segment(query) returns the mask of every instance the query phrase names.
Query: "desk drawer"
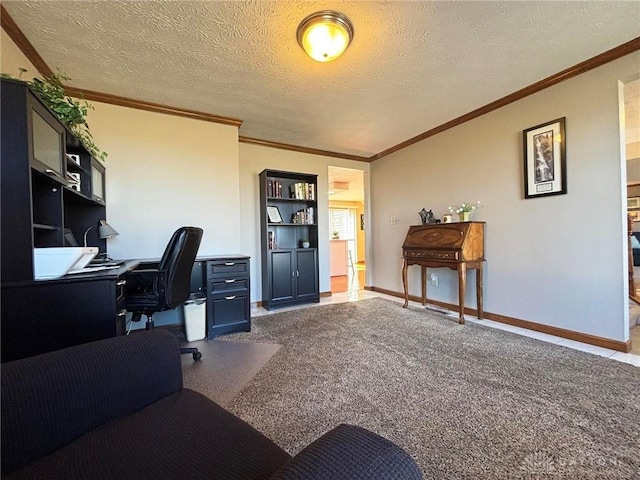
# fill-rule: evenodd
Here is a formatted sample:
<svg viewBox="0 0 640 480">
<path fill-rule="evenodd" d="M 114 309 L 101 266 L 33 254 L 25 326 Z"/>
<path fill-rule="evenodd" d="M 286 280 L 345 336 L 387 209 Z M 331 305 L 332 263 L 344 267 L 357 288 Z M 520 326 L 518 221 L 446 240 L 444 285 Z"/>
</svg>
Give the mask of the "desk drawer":
<svg viewBox="0 0 640 480">
<path fill-rule="evenodd" d="M 217 278 L 209 279 L 208 284 L 209 285 L 208 292 L 211 294 L 216 294 L 221 292 L 225 293 L 231 291 L 247 291 L 248 287 L 248 278 L 244 277 L 240 277 L 238 278 Z"/>
<path fill-rule="evenodd" d="M 433 250 L 429 251 L 419 250 L 421 251 L 405 250 L 405 258 L 422 259 L 427 259 L 451 261 L 458 261 L 460 258 L 460 251 Z"/>
<path fill-rule="evenodd" d="M 211 313 L 209 317 L 210 327 L 232 324 L 240 322 L 250 322 L 250 311 L 248 297 L 248 292 L 241 295 L 234 295 L 222 296 L 218 298 L 211 299 L 209 305 Z"/>
<path fill-rule="evenodd" d="M 213 261 L 207 262 L 207 277 L 214 277 L 230 275 L 238 276 L 239 275 L 249 275 L 249 264 L 247 260 L 228 260 L 226 261 Z"/>
</svg>

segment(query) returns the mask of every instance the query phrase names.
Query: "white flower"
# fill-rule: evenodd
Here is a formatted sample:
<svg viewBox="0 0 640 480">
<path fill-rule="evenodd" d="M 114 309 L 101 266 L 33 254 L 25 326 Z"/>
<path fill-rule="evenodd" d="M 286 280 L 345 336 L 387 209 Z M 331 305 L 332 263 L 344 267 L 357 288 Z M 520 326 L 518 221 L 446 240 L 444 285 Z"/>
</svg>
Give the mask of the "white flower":
<svg viewBox="0 0 640 480">
<path fill-rule="evenodd" d="M 465 212 L 471 212 L 480 207 L 481 205 L 480 201 L 478 200 L 477 202 L 473 203 L 463 202 L 461 205 L 457 206 L 449 206 L 448 208 L 450 213 L 457 213 L 457 214 Z"/>
</svg>

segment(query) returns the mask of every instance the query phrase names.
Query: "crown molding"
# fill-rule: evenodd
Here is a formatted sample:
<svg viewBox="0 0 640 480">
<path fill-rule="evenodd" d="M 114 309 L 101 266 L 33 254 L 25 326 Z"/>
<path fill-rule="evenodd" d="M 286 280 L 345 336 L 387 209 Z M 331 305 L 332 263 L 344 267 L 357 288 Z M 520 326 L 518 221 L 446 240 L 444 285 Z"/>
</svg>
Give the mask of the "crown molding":
<svg viewBox="0 0 640 480">
<path fill-rule="evenodd" d="M 105 103 L 158 113 L 183 117 L 238 127 L 242 124 L 242 120 L 229 117 L 220 116 L 198 111 L 173 107 L 161 104 L 114 95 L 73 87 L 64 86 L 65 92 L 69 96 L 81 98 L 87 100 Z"/>
<path fill-rule="evenodd" d="M 241 136 L 239 136 L 239 142 L 242 143 L 250 144 L 273 148 L 298 152 L 344 159 L 365 162 L 369 162 L 372 157 L 367 157 L 347 154 L 336 152 L 306 147 L 264 140 Z"/>
<path fill-rule="evenodd" d="M 540 91 L 610 62 L 640 49 L 640 36 L 632 40 L 585 61 L 575 65 L 495 101 L 409 139 L 377 154 L 372 157 L 371 161 L 377 160 L 418 142 L 447 130 L 524 98 Z"/>
</svg>

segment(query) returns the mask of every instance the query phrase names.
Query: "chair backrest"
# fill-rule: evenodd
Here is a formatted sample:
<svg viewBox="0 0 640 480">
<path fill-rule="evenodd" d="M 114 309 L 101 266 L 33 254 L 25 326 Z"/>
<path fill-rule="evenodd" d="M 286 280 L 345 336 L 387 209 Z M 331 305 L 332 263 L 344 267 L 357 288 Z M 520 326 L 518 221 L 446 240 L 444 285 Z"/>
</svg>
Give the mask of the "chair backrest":
<svg viewBox="0 0 640 480">
<path fill-rule="evenodd" d="M 196 227 L 182 227 L 174 232 L 166 248 L 162 257 L 158 268 L 166 271 L 165 298 L 165 308 L 174 308 L 187 300 L 190 293 L 190 285 L 191 273 L 203 233 L 203 229 Z"/>
</svg>

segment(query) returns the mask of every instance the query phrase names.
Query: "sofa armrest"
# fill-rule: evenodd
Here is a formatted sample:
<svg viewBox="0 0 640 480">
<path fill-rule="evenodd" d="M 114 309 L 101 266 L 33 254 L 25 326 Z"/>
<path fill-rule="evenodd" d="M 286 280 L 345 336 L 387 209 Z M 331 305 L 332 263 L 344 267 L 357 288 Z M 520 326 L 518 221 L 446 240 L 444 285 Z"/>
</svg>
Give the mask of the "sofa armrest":
<svg viewBox="0 0 640 480">
<path fill-rule="evenodd" d="M 3 364 L 1 368 L 1 450 L 3 475 L 46 455 L 60 448 L 89 431 L 116 418 L 130 414 L 164 397 L 182 389 L 182 376 L 179 343 L 168 331 L 156 330 L 136 333 L 129 336 L 106 339 Z"/>
<path fill-rule="evenodd" d="M 294 457 L 271 477 L 271 480 L 307 480 L 311 479 L 334 480 L 348 479 L 353 480 L 410 480 L 423 478 L 420 470 L 414 461 L 406 452 L 389 440 L 360 427 L 345 424 L 341 424 L 313 442 Z"/>
</svg>

